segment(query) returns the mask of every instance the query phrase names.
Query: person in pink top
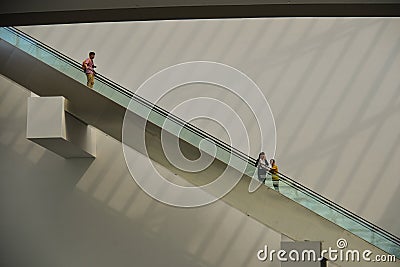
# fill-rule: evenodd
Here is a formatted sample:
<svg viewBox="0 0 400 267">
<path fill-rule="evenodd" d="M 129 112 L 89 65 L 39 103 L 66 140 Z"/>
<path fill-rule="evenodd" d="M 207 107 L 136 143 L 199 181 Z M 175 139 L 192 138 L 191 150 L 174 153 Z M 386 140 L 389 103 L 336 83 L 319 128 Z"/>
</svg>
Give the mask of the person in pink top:
<svg viewBox="0 0 400 267">
<path fill-rule="evenodd" d="M 84 61 L 82 66 L 87 77 L 87 85 L 89 88 L 93 88 L 94 82 L 94 77 L 95 73 L 94 68 L 96 68 L 96 66 L 94 64 L 93 60 L 95 56 L 95 51 L 94 53 L 93 51 L 89 53 L 89 57 Z"/>
</svg>

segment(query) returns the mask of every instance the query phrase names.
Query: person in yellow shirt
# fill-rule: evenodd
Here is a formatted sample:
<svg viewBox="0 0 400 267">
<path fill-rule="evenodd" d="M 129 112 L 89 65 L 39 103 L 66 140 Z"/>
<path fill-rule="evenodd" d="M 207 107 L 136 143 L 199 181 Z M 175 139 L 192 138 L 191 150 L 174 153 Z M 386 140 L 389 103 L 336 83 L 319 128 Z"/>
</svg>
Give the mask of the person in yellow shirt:
<svg viewBox="0 0 400 267">
<path fill-rule="evenodd" d="M 278 169 L 278 165 L 277 167 L 275 159 L 270 159 L 270 171 L 269 171 L 272 177 L 272 179 L 273 185 L 275 190 L 279 191 L 279 182 Z"/>
</svg>

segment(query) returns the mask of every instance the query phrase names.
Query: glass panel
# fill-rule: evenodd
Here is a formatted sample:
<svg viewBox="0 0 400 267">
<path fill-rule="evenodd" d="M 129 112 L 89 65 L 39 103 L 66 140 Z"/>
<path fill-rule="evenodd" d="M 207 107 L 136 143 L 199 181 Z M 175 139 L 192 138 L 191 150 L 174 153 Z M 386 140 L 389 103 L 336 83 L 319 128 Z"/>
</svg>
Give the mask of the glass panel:
<svg viewBox="0 0 400 267">
<path fill-rule="evenodd" d="M 226 163 L 230 162 L 230 166 L 240 169 L 245 163 L 245 174 L 257 180 L 256 168 L 254 167 L 255 159 L 238 151 L 214 137 L 170 114 L 166 111 L 152 104 L 99 74 L 96 79 L 93 89 L 106 97 L 127 108 L 130 101 L 135 101 L 134 112 L 143 117 L 149 114 L 148 120 L 161 127 L 165 126 L 168 131 L 193 145 L 198 147 L 201 141 L 206 139 L 217 146 L 216 157 Z M 399 238 L 376 226 L 325 198 L 282 174 L 278 174 L 279 178 L 279 193 L 300 204 L 323 217 L 387 252 L 400 258 L 400 242 Z M 12 27 L 2 27 L 0 31 L 0 38 L 6 41 L 29 54 L 77 81 L 86 84 L 86 78 L 81 68 L 81 64 L 63 55 L 55 50 Z M 274 188 L 271 176 L 268 175 L 265 185 L 269 187 Z"/>
</svg>

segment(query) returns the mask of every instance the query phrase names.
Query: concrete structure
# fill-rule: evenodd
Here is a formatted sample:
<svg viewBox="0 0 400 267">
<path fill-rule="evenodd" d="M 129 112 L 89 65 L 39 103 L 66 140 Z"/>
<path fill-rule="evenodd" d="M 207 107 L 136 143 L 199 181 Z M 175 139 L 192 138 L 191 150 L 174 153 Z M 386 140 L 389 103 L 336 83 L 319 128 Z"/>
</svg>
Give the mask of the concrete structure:
<svg viewBox="0 0 400 267">
<path fill-rule="evenodd" d="M 96 146 L 94 134 L 91 127 L 75 118 L 70 114 L 65 112 L 65 106 L 68 103 L 64 97 L 28 97 L 27 132 L 26 138 L 66 158 L 87 157 L 95 157 Z"/>
<path fill-rule="evenodd" d="M 75 0 L 65 2 L 42 0 L 32 2 L 28 0 L 18 0 L 10 2 L 0 3 L 0 26 L 32 25 L 100 22 L 155 20 L 198 19 L 239 18 L 274 17 L 391 17 L 400 16 L 400 4 L 398 0 L 299 0 L 292 1 L 282 0 L 209 0 L 205 1 L 187 0 L 134 0 L 130 1 L 124 0 L 119 0 L 111 2 L 103 0 L 89 0 L 84 2 Z"/>
<path fill-rule="evenodd" d="M 96 159 L 65 159 L 26 139 L 26 129 L 27 99 L 31 94 L 22 87 L 1 76 L 0 83 L 0 207 L 1 213 L 0 228 L 1 266 L 31 267 L 58 266 L 69 265 L 78 267 L 97 266 L 192 266 L 266 266 L 279 267 L 279 263 L 260 263 L 255 253 L 266 244 L 276 249 L 280 248 L 280 234 L 273 231 L 227 204 L 221 201 L 205 207 L 190 209 L 174 208 L 154 200 L 141 190 L 133 180 L 128 171 L 119 142 L 96 129 L 97 150 Z M 158 165 L 158 169 L 168 176 L 175 176 Z"/>
<path fill-rule="evenodd" d="M 61 161 L 25 140 L 23 134 L 25 129 L 19 123 L 24 121 L 24 106 L 18 104 L 28 96 L 20 87 L 2 78 L 2 90 L 1 115 L 3 127 L 1 133 L 2 147 L 1 160 L 6 176 L 0 188 L 8 188 L 1 192 L 4 199 L 2 209 L 6 219 L 2 221 L 6 238 L 2 239 L 6 248 L 2 262 L 18 266 L 50 266 L 68 264 L 76 266 L 105 265 L 131 266 L 133 262 L 139 265 L 162 266 L 278 266 L 273 263 L 259 263 L 255 257 L 255 252 L 264 246 L 265 240 L 276 244 L 280 240 L 279 236 L 223 203 L 190 211 L 171 208 L 150 199 L 137 188 L 130 179 L 124 164 L 119 144 L 101 133 L 97 133 L 100 146 L 97 159 L 92 162 L 88 160 Z M 390 211 L 390 205 L 396 205 L 396 199 L 389 198 L 396 195 L 395 178 L 389 180 L 393 191 L 379 195 L 379 189 L 373 189 L 380 197 L 379 205 L 387 208 L 389 212 L 380 214 L 381 225 L 395 232 L 397 214 Z M 393 40 L 386 35 L 382 43 L 394 48 L 388 52 L 393 61 L 386 64 L 385 73 L 395 73 L 396 65 L 397 45 L 391 46 Z M 136 78 L 131 75 L 127 79 L 137 79 L 138 83 L 155 69 L 159 69 L 161 65 L 173 64 L 177 58 L 168 62 L 159 62 L 164 57 L 154 57 L 155 65 L 141 72 Z M 129 72 L 136 73 L 134 67 L 143 68 L 143 60 L 131 69 L 109 64 L 110 74 L 125 76 Z M 299 113 L 291 119 L 286 118 L 290 112 L 282 106 L 280 119 L 292 126 Z M 344 176 L 343 180 L 335 179 L 338 189 L 331 187 L 324 192 L 336 195 L 337 190 L 347 182 Z M 392 89 L 397 80 L 390 76 L 387 87 Z M 219 54 L 217 47 L 227 47 L 218 45 L 213 48 L 208 46 L 209 51 Z M 349 193 L 347 207 L 357 196 Z M 391 23 L 383 23 L 384 29 L 392 31 Z M 361 177 L 373 183 L 374 175 Z M 121 53 L 132 63 L 132 59 L 121 49 Z M 392 94 L 383 90 L 381 94 L 389 98 Z M 293 139 L 286 138 L 287 145 L 294 144 Z M 22 201 L 30 196 L 33 200 L 26 204 Z M 283 134 L 292 134 L 297 131 L 279 131 Z M 15 258 L 16 253 L 27 255 L 23 258 Z M 186 58 L 181 50 L 179 56 L 181 61 Z M 234 57 L 245 68 L 250 66 Z M 25 224 L 23 219 L 30 215 L 29 223 Z M 281 104 L 279 96 L 272 103 Z M 322 185 L 328 184 L 330 180 L 322 180 Z M 180 39 L 173 38 L 175 47 Z M 226 36 L 216 41 L 230 40 Z M 20 168 L 15 169 L 15 162 L 19 162 Z M 304 96 L 309 98 L 310 94 L 303 91 Z M 301 105 L 307 114 L 307 105 Z M 162 37 L 156 34 L 157 38 L 167 38 L 167 34 Z M 140 53 L 144 57 L 148 57 L 148 53 Z M 391 172 L 391 164 L 385 166 Z M 154 251 L 161 252 L 156 258 Z M 384 140 L 386 145 L 391 135 Z M 218 227 L 215 233 L 213 222 Z M 144 29 L 143 33 L 148 33 L 150 29 Z M 230 22 L 228 28 L 236 25 Z M 63 34 L 59 28 L 54 31 Z M 116 55 L 110 52 L 110 59 Z M 54 35 L 48 39 L 55 41 Z M 21 192 L 17 197 L 13 192 Z M 260 55 L 254 50 L 254 56 Z M 263 70 L 259 65 L 255 69 Z M 344 167 L 338 167 L 342 173 Z M 92 202 L 90 196 L 97 200 Z M 224 214 L 235 214 L 229 217 Z M 71 34 L 69 41 L 74 39 Z M 385 182 L 386 173 L 382 178 Z M 41 246 L 36 245 L 41 240 Z M 341 176 L 332 174 L 336 178 Z M 318 175 L 320 179 L 326 178 Z M 167 175 L 172 175 L 164 170 Z"/>
<path fill-rule="evenodd" d="M 206 60 L 220 62 L 239 69 L 254 80 L 268 100 L 275 118 L 277 130 L 277 149 L 275 157 L 282 172 L 355 213 L 399 236 L 400 232 L 400 215 L 396 212 L 400 197 L 400 182 L 398 178 L 400 156 L 399 149 L 400 115 L 398 107 L 400 56 L 399 39 L 400 19 L 396 18 L 328 18 L 309 18 L 305 19 L 254 19 L 232 20 L 142 22 L 23 27 L 24 31 L 75 59 L 84 58 L 91 49 L 97 52 L 96 62 L 99 71 L 125 87 L 135 90 L 148 78 L 155 73 L 174 64 L 196 60 Z M 188 99 L 199 96 L 213 97 L 239 110 L 248 131 L 252 145 L 251 154 L 254 158 L 258 153 L 258 133 L 248 109 L 239 99 L 215 86 L 199 85 L 189 85 L 178 88 L 161 99 L 158 104 L 169 110 Z M 208 120 L 195 120 L 194 124 L 228 142 L 226 133 L 219 125 Z M 86 36 L 91 42 L 80 42 Z"/>
<path fill-rule="evenodd" d="M 6 63 L 0 69 L 0 73 L 24 85 L 35 94 L 45 96 L 55 94 L 63 94 L 68 100 L 67 111 L 86 123 L 92 125 L 113 137 L 118 141 L 122 141 L 121 131 L 123 123 L 124 108 L 117 103 L 77 82 L 52 68 L 17 48 L 12 46 L 0 40 L 0 58 Z M 274 230 L 285 235 L 294 240 L 300 241 L 304 240 L 323 241 L 322 247 L 327 250 L 335 246 L 338 239 L 345 238 L 351 244 L 353 249 L 370 250 L 376 255 L 384 254 L 385 252 L 365 241 L 351 232 L 346 230 L 303 206 L 270 188 L 263 186 L 255 192 L 250 194 L 248 190 L 251 178 L 244 174 L 239 183 L 227 194 L 222 198 L 225 202 Z M 200 172 L 192 172 L 183 170 L 176 167 L 170 162 L 163 152 L 161 140 L 161 128 L 156 124 L 146 121 L 138 115 L 131 112 L 127 118 L 132 123 L 124 124 L 124 127 L 129 127 L 128 133 L 134 137 L 124 141 L 124 144 L 150 158 L 170 171 L 194 185 L 200 185 L 212 182 L 225 170 L 231 178 L 236 176 L 237 170 L 218 159 L 214 160 L 207 168 Z M 31 77 L 29 84 L 13 71 L 21 62 L 26 66 L 36 66 L 32 72 L 27 70 L 27 76 Z M 198 148 L 184 140 L 180 145 L 180 149 L 184 155 L 196 155 Z M 143 167 L 140 179 L 148 180 L 149 170 L 143 168 L 144 164 L 141 163 L 144 156 L 137 155 L 130 158 L 135 158 L 135 165 Z M 51 72 L 55 80 L 64 80 L 66 81 L 55 90 L 44 78 Z M 372 262 L 344 262 L 342 266 L 363 266 L 376 264 Z M 147 130 L 142 137 L 143 129 Z M 208 193 L 215 194 L 214 190 Z M 146 139 L 145 143 L 142 138 Z"/>
</svg>

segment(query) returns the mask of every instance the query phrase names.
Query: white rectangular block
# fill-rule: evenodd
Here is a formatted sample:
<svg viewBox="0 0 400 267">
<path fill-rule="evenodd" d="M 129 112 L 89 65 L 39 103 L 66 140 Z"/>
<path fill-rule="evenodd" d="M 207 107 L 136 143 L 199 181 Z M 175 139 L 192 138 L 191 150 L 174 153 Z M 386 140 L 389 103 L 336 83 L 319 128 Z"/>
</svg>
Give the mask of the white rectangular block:
<svg viewBox="0 0 400 267">
<path fill-rule="evenodd" d="M 90 127 L 70 114 L 65 112 L 65 105 L 67 101 L 64 97 L 28 97 L 27 131 L 26 138 L 52 151 L 65 158 L 86 157 L 95 157 L 96 146 L 94 130 Z"/>
</svg>

